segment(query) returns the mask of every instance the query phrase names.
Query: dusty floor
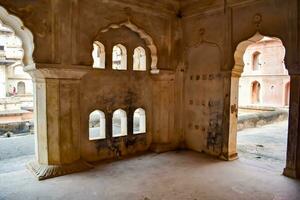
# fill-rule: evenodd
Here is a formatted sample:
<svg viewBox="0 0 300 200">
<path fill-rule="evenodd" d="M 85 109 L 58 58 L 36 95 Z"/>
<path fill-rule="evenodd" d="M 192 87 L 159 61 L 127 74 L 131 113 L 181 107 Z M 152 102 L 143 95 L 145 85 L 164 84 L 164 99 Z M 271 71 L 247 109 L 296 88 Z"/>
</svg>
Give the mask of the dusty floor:
<svg viewBox="0 0 300 200">
<path fill-rule="evenodd" d="M 7 138 L 0 138 L 0 174 L 24 169 L 24 165 L 30 160 L 34 159 L 34 135 L 26 135 L 22 136 L 18 136 Z"/>
<path fill-rule="evenodd" d="M 34 135 L 26 135 L 22 136 L 16 136 L 7 138 L 3 138 L 5 137 L 0 138 L 0 161 L 3 160 L 11 158 L 14 158 L 27 155 L 30 155 L 34 154 Z"/>
<path fill-rule="evenodd" d="M 228 199 L 232 200 L 236 199 L 271 200 L 300 200 L 300 181 L 296 181 L 285 177 L 271 170 L 266 169 L 256 162 L 248 162 L 246 163 L 241 160 L 230 162 L 221 161 L 202 154 L 189 151 L 184 151 L 180 152 L 171 152 L 160 154 L 153 153 L 110 163 L 97 165 L 93 170 L 38 182 L 27 169 L 6 173 L 0 174 L 0 200 L 21 200 L 41 199 L 45 200 L 54 199 L 72 200 L 76 199 L 97 200 L 163 200 L 195 200 L 206 199 L 217 200 Z"/>
<path fill-rule="evenodd" d="M 248 159 L 257 161 L 269 169 L 281 172 L 285 165 L 286 156 L 287 142 L 288 121 L 283 121 L 261 127 L 246 129 L 238 132 L 238 139 L 237 137 L 238 145 L 238 151 L 240 159 L 248 160 Z"/>
<path fill-rule="evenodd" d="M 265 200 L 300 200 L 300 182 L 285 177 L 281 175 L 285 157 L 287 121 L 257 128 L 240 131 L 238 135 L 238 146 L 240 159 L 232 162 L 224 162 L 206 155 L 189 151 L 172 152 L 161 154 L 149 154 L 110 163 L 99 164 L 93 170 L 38 182 L 31 173 L 24 168 L 24 164 L 33 158 L 33 135 L 5 139 L 0 141 L 0 149 L 6 153 L 1 152 L 0 167 L 0 200 L 23 200 L 40 199 L 44 200 L 56 199 L 73 199 L 130 200 L 189 200 L 212 199 Z M 20 157 L 10 158 L 14 155 Z"/>
</svg>

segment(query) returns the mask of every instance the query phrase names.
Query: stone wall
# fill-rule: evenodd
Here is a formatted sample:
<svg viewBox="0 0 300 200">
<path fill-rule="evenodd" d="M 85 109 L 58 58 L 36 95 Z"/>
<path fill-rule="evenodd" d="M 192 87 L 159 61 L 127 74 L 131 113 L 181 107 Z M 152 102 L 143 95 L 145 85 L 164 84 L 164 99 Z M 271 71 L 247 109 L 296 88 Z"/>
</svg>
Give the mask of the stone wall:
<svg viewBox="0 0 300 200">
<path fill-rule="evenodd" d="M 36 64 L 27 68 L 34 80 L 36 122 L 38 162 L 30 166 L 41 179 L 90 168 L 82 160 L 93 161 L 116 157 L 150 149 L 159 152 L 180 148 L 186 148 L 204 152 L 229 160 L 237 158 L 236 145 L 237 111 L 238 80 L 243 68 L 242 56 L 248 44 L 237 46 L 259 31 L 263 35 L 279 37 L 287 49 L 286 60 L 287 69 L 295 74 L 299 73 L 298 64 L 299 55 L 297 49 L 297 4 L 296 0 L 283 1 L 271 0 L 257 1 L 253 0 L 245 1 L 234 0 L 190 1 L 182 2 L 167 0 L 155 2 L 146 0 L 118 0 L 104 1 L 72 0 L 15 1 L 1 0 L 1 5 L 7 8 L 9 12 L 18 16 L 33 34 L 35 48 L 33 56 Z M 106 116 L 106 140 L 88 141 L 88 115 L 95 109 L 102 110 Z M 128 126 L 128 137 L 111 138 L 112 112 L 120 107 L 127 112 Z M 125 71 L 113 71 L 111 60 L 112 46 L 118 43 L 124 44 L 128 51 L 127 58 L 129 68 Z M 132 112 L 139 107 L 145 108 L 147 118 L 147 133 L 132 137 Z M 98 40 L 104 44 L 106 53 L 106 69 L 93 69 L 92 50 L 94 40 Z M 147 51 L 147 71 L 143 72 L 132 71 L 133 48 L 142 45 Z M 291 140 L 289 147 L 295 150 L 299 147 L 293 142 L 298 140 L 297 129 L 298 111 L 290 113 L 290 118 L 294 119 L 289 132 L 296 140 Z M 287 157 L 292 160 L 288 165 L 288 169 L 294 172 L 297 166 L 294 151 Z M 297 92 L 299 87 L 292 84 L 298 83 L 298 78 L 293 77 L 291 83 L 291 90 Z M 25 46 L 25 64 L 30 62 L 29 46 Z M 297 110 L 297 96 L 293 96 L 291 106 Z"/>
</svg>

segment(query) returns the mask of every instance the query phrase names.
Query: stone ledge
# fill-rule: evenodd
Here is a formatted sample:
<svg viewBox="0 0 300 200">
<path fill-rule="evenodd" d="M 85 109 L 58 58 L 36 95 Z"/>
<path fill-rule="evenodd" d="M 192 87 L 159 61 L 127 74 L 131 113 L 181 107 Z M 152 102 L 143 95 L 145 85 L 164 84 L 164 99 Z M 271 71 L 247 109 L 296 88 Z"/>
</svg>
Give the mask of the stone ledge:
<svg viewBox="0 0 300 200">
<path fill-rule="evenodd" d="M 237 126 L 238 131 L 248 128 L 253 128 L 264 125 L 271 124 L 275 122 L 287 120 L 289 116 L 289 112 L 287 110 L 281 109 L 276 109 L 272 111 L 267 111 L 260 113 L 254 113 L 246 115 L 239 116 L 238 119 L 238 128 Z"/>
<path fill-rule="evenodd" d="M 37 162 L 38 161 L 33 161 L 27 164 L 27 168 L 39 179 L 37 180 L 43 180 L 55 177 L 62 176 L 68 174 L 84 171 L 94 168 L 92 167 L 94 166 L 82 160 L 80 160 L 73 163 L 64 165 L 42 165 Z"/>
</svg>

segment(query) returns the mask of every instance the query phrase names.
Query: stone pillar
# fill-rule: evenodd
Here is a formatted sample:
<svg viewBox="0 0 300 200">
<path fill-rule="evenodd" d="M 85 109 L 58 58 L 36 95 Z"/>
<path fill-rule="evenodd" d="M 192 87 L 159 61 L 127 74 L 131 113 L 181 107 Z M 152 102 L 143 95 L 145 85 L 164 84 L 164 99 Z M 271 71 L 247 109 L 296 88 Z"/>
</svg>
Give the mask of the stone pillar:
<svg viewBox="0 0 300 200">
<path fill-rule="evenodd" d="M 226 160 L 234 160 L 238 158 L 237 147 L 237 134 L 238 112 L 238 100 L 239 80 L 241 72 L 240 70 L 233 70 L 235 71 L 224 72 L 224 103 L 223 130 L 223 139 L 222 152 L 220 156 L 221 159 Z"/>
<path fill-rule="evenodd" d="M 157 153 L 165 152 L 176 149 L 179 145 L 180 136 L 176 135 L 175 128 L 175 79 L 175 75 L 173 71 L 160 70 L 158 76 L 157 74 L 152 76 L 153 81 L 152 90 L 152 120 L 153 118 L 152 125 L 152 139 L 151 150 Z"/>
<path fill-rule="evenodd" d="M 127 128 L 127 134 L 130 136 L 132 136 L 134 131 L 134 126 L 133 121 L 134 123 L 134 118 L 133 113 L 134 115 L 133 111 L 134 112 L 131 107 L 130 107 L 127 112 L 127 125 L 128 123 Z"/>
<path fill-rule="evenodd" d="M 28 164 L 28 168 L 37 176 L 39 180 L 45 179 L 71 173 L 89 169 L 91 166 L 80 159 L 80 108 L 79 104 L 80 100 L 80 79 L 85 73 L 84 71 L 60 69 L 39 69 L 30 72 L 33 78 L 35 99 L 34 103 L 35 113 L 34 122 L 35 120 L 36 146 L 36 160 Z"/>
<path fill-rule="evenodd" d="M 300 178 L 300 75 L 290 75 L 290 102 L 289 119 L 288 136 L 287 155 L 286 166 L 283 173 L 286 176 L 294 178 Z"/>
</svg>

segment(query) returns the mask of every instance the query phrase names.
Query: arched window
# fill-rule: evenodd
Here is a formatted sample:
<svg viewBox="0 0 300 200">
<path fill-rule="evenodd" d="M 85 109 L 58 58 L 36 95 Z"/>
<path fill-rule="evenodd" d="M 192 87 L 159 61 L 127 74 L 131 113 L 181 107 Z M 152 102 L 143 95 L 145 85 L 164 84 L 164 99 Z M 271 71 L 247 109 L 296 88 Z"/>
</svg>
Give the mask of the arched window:
<svg viewBox="0 0 300 200">
<path fill-rule="evenodd" d="M 140 71 L 146 71 L 146 55 L 145 51 L 143 47 L 138 47 L 134 49 L 133 62 L 133 70 Z"/>
<path fill-rule="evenodd" d="M 113 47 L 112 58 L 112 68 L 116 70 L 126 70 L 127 68 L 127 54 L 126 49 L 123 45 L 119 44 Z"/>
<path fill-rule="evenodd" d="M 255 52 L 254 54 L 253 52 L 252 62 L 253 66 L 253 70 L 259 70 L 261 66 L 260 60 L 261 54 L 260 52 Z"/>
<path fill-rule="evenodd" d="M 17 94 L 20 95 L 24 95 L 26 90 L 25 85 L 26 84 L 22 81 L 21 81 L 17 83 Z"/>
<path fill-rule="evenodd" d="M 93 66 L 93 68 L 97 68 L 104 69 L 105 67 L 105 48 L 103 44 L 97 41 L 96 40 L 93 44 L 93 49 L 92 56 L 94 61 Z"/>
<path fill-rule="evenodd" d="M 15 67 L 14 68 L 14 74 L 17 75 L 23 75 L 25 73 L 22 66 L 17 66 Z"/>
<path fill-rule="evenodd" d="M 135 134 L 146 133 L 146 117 L 145 110 L 141 108 L 139 108 L 135 110 L 133 118 L 133 133 Z"/>
<path fill-rule="evenodd" d="M 123 136 L 127 135 L 127 116 L 125 111 L 121 109 L 119 109 L 115 111 L 114 110 L 113 117 L 112 123 L 113 121 L 112 128 L 112 136 L 115 137 Z"/>
<path fill-rule="evenodd" d="M 91 113 L 90 112 L 89 119 L 89 140 L 105 139 L 105 116 L 104 112 L 97 110 L 96 110 Z"/>
<path fill-rule="evenodd" d="M 261 86 L 259 82 L 258 81 L 254 81 L 252 84 L 252 104 L 255 104 L 260 103 L 260 92 Z"/>
</svg>

